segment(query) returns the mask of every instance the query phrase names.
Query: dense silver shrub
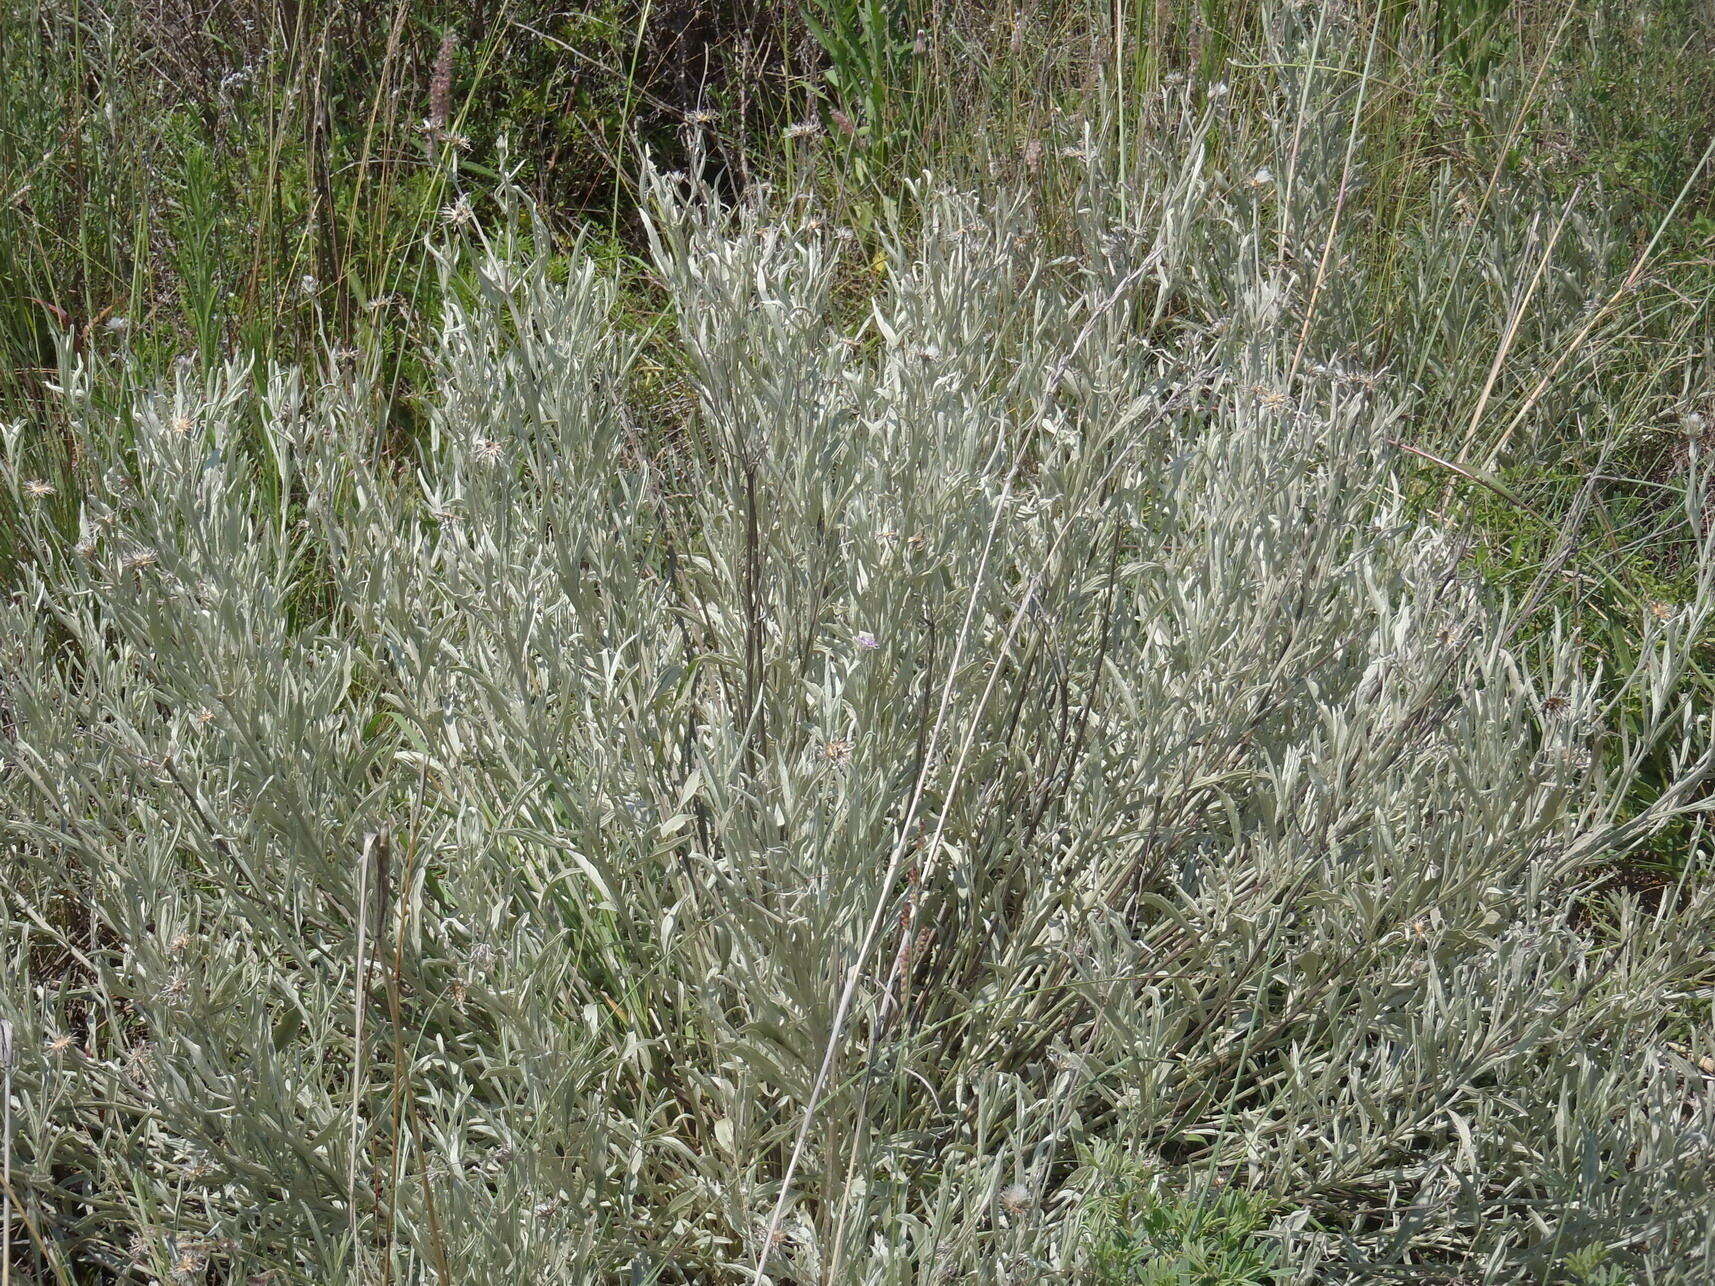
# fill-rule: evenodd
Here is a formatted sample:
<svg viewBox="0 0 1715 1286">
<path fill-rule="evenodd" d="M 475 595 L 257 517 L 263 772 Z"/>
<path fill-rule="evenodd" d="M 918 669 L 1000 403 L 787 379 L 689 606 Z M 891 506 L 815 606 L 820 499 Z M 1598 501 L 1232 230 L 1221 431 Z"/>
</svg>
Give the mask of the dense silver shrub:
<svg viewBox="0 0 1715 1286">
<path fill-rule="evenodd" d="M 1702 804 L 1709 717 L 1675 695 L 1715 601 L 1707 547 L 1696 597 L 1655 622 L 1635 674 L 1594 674 L 1534 598 L 1510 605 L 1473 582 L 1454 538 L 1408 515 L 1395 440 L 1408 436 L 1398 381 L 1306 351 L 1285 307 L 1306 285 L 1258 249 L 1243 190 L 1191 166 L 1122 180 L 1093 172 L 1081 202 L 1083 251 L 1050 260 L 1023 204 L 923 193 L 923 226 L 871 264 L 831 230 L 761 202 L 733 212 L 658 178 L 653 239 L 689 401 L 674 418 L 635 392 L 657 360 L 613 322 L 616 282 L 586 259 L 554 265 L 514 231 L 445 254 L 469 301 L 445 316 L 430 428 L 411 466 L 383 450 L 362 380 L 193 375 L 114 414 L 68 365 L 65 405 L 106 469 L 66 548 L 15 468 L 4 480 L 37 537 L 38 565 L 0 624 L 6 855 L 3 1013 L 16 1027 L 13 1185 L 31 1224 L 16 1243 L 69 1281 L 106 1268 L 165 1280 L 238 1279 L 495 1281 L 751 1279 L 863 1282 L 1087 1280 L 1086 1214 L 1117 1182 L 1256 1195 L 1286 1279 L 1525 1281 L 1596 1247 L 1652 1282 L 1710 1279 L 1710 891 L 1697 871 L 1650 903 L 1602 888 L 1610 863 Z M 1640 762 L 1666 752 L 1674 777 L 1639 805 Z M 868 314 L 851 322 L 842 273 L 874 282 Z"/>
</svg>

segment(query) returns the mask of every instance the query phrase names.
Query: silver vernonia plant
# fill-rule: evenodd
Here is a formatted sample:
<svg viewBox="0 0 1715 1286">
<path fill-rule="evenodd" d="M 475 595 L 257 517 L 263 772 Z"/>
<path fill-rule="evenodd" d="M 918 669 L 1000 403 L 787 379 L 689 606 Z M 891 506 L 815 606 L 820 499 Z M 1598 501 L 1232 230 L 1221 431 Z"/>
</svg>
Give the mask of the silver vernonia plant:
<svg viewBox="0 0 1715 1286">
<path fill-rule="evenodd" d="M 615 322 L 617 280 L 588 257 L 550 258 L 528 225 L 455 229 L 428 422 L 407 461 L 386 450 L 363 379 L 231 368 L 104 406 L 68 354 L 62 400 L 103 471 L 61 540 L 19 466 L 4 474 L 37 559 L 0 621 L 6 1021 L 12 1024 L 14 1243 L 77 1279 L 100 1268 L 183 1281 L 219 1262 L 234 1280 L 397 1281 L 1091 1281 L 1091 1213 L 1120 1182 L 1167 1194 L 1249 1193 L 1283 1281 L 1537 1280 L 1574 1254 L 1611 1253 L 1654 1283 L 1711 1280 L 1710 883 L 1688 877 L 1647 901 L 1606 889 L 1611 864 L 1704 807 L 1710 715 L 1677 694 L 1715 602 L 1715 548 L 1702 547 L 1695 598 L 1653 623 L 1633 673 L 1596 672 L 1538 594 L 1508 599 L 1476 582 L 1459 541 L 1406 502 L 1414 390 L 1299 329 L 1309 273 L 1281 268 L 1242 214 L 1254 183 L 1209 173 L 1191 136 L 1184 163 L 1117 177 L 1090 164 L 1077 223 L 1052 251 L 1027 202 L 920 189 L 920 220 L 873 251 L 765 196 L 726 209 L 692 181 L 653 179 L 652 264 L 677 336 L 652 348 Z M 1646 759 L 1668 775 L 1640 796 Z"/>
</svg>

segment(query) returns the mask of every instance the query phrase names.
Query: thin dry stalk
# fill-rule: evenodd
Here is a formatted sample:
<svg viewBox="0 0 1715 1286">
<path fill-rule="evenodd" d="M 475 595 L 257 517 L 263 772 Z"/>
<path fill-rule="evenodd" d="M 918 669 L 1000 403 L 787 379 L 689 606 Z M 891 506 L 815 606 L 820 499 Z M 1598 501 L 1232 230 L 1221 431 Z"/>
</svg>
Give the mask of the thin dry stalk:
<svg viewBox="0 0 1715 1286">
<path fill-rule="evenodd" d="M 12 1225 L 11 1199 L 12 1189 L 12 1072 L 14 1060 L 13 1029 L 10 1020 L 0 1019 L 0 1286 L 10 1286 Z"/>
<path fill-rule="evenodd" d="M 367 932 L 369 916 L 369 875 L 374 849 L 384 838 L 373 833 L 366 836 L 358 867 L 357 915 L 354 969 L 355 991 L 347 1196 L 349 1231 L 352 1246 L 354 1279 L 361 1280 L 363 1269 L 361 1249 L 357 1192 L 362 1122 L 361 1118 L 364 1084 L 364 1047 L 368 981 Z"/>
<path fill-rule="evenodd" d="M 1383 9 L 1378 6 L 1373 20 L 1363 69 L 1351 118 L 1334 211 L 1330 220 L 1311 290 L 1305 306 L 1303 321 L 1291 359 L 1287 379 L 1289 384 L 1299 371 L 1319 299 L 1333 254 L 1350 190 L 1350 181 L 1357 149 L 1364 106 L 1370 83 Z"/>
</svg>

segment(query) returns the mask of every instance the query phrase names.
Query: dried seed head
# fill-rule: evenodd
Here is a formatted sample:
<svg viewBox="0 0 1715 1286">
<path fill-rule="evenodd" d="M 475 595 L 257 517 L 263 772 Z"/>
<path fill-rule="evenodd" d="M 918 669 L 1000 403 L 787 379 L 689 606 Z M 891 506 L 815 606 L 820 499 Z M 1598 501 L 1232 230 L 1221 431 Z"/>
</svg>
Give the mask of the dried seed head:
<svg viewBox="0 0 1715 1286">
<path fill-rule="evenodd" d="M 149 1085 L 155 1069 L 155 1055 L 153 1042 L 144 1041 L 130 1047 L 124 1055 L 124 1069 L 126 1077 L 140 1088 L 145 1088 Z"/>
<path fill-rule="evenodd" d="M 474 220 L 474 211 L 467 195 L 462 195 L 441 210 L 441 219 L 450 226 L 460 228 L 469 226 Z"/>
<path fill-rule="evenodd" d="M 1002 1189 L 996 1199 L 1004 1212 L 1014 1217 L 1018 1217 L 1032 1209 L 1035 1203 L 1030 1189 L 1022 1183 L 1013 1183 Z"/>
<path fill-rule="evenodd" d="M 208 1264 L 209 1256 L 206 1246 L 198 1241 L 188 1241 L 177 1246 L 170 1277 L 174 1283 L 192 1283 L 203 1279 Z"/>
<path fill-rule="evenodd" d="M 452 67 L 457 41 L 456 34 L 449 30 L 443 37 L 438 50 L 431 79 L 428 123 L 437 131 L 445 127 L 449 117 Z"/>
<path fill-rule="evenodd" d="M 29 479 L 22 484 L 23 493 L 33 499 L 43 498 L 56 494 L 56 488 L 44 481 L 37 479 Z"/>
<path fill-rule="evenodd" d="M 182 1005 L 189 997 L 189 988 L 187 979 L 182 971 L 175 970 L 159 993 L 159 1000 L 170 1006 Z"/>
</svg>

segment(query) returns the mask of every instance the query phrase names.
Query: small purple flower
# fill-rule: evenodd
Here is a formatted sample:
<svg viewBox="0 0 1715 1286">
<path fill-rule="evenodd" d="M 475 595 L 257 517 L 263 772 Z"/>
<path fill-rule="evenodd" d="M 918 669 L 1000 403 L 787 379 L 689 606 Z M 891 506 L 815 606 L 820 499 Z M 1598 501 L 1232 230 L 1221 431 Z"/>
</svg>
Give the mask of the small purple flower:
<svg viewBox="0 0 1715 1286">
<path fill-rule="evenodd" d="M 865 650 L 873 650 L 879 648 L 879 642 L 873 633 L 866 631 L 859 631 L 855 638 L 856 643 L 859 648 Z"/>
</svg>

